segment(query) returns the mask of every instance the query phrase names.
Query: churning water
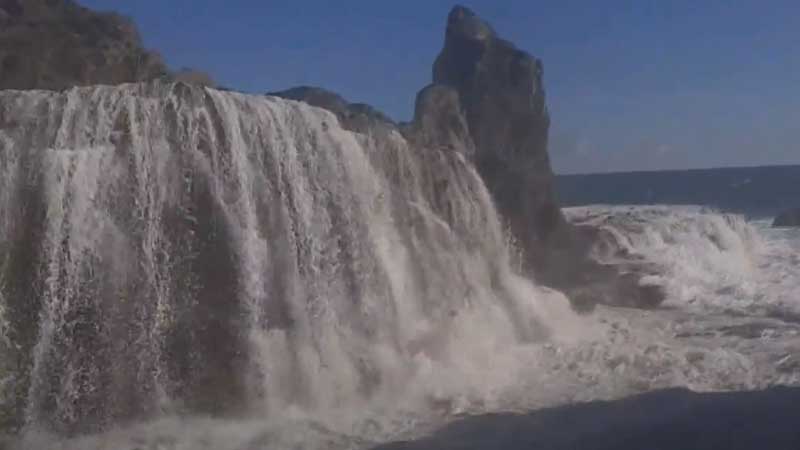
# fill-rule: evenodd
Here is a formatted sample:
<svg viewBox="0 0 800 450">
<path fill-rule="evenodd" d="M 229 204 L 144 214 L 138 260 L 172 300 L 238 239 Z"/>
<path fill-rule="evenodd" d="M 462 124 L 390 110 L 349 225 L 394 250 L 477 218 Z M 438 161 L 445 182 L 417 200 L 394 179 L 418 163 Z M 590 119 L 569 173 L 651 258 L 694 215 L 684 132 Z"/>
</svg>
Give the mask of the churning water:
<svg viewBox="0 0 800 450">
<path fill-rule="evenodd" d="M 67 92 L 2 92 L 0 102 L 1 209 L 0 248 L 4 409 L 12 411 L 6 419 L 28 434 L 102 431 L 118 423 L 189 414 L 257 418 L 283 417 L 292 410 L 331 422 L 358 422 L 389 411 L 421 411 L 432 405 L 450 409 L 455 397 L 469 392 L 486 402 L 503 383 L 488 362 L 504 349 L 551 338 L 575 320 L 562 296 L 536 287 L 510 271 L 505 238 L 484 185 L 459 153 L 411 148 L 396 131 L 368 137 L 343 130 L 331 113 L 296 102 L 163 84 L 75 89 Z"/>
<path fill-rule="evenodd" d="M 151 84 L 72 89 L 63 93 L 0 91 L 0 397 L 3 427 L 18 431 L 17 448 L 149 449 L 363 448 L 385 440 L 419 434 L 460 414 L 529 408 L 595 398 L 609 398 L 660 387 L 681 385 L 703 390 L 755 388 L 779 382 L 798 383 L 798 326 L 787 318 L 798 302 L 796 235 L 769 233 L 739 217 L 683 208 L 583 208 L 568 212 L 573 221 L 601 223 L 626 255 L 597 253 L 611 264 L 628 257 L 653 262 L 651 281 L 667 287 L 669 309 L 650 312 L 601 308 L 591 316 L 577 317 L 562 294 L 535 285 L 512 270 L 508 241 L 481 179 L 458 152 L 412 147 L 395 131 L 377 129 L 369 136 L 343 130 L 333 114 L 297 102 L 168 84 Z"/>
</svg>

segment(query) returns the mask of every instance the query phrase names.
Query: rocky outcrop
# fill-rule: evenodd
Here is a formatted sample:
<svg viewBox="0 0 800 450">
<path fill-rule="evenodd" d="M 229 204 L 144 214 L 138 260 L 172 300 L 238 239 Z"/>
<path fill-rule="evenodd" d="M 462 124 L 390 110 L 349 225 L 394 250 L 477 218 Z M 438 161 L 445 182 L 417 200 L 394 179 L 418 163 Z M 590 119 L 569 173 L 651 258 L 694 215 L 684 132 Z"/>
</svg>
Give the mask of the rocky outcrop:
<svg viewBox="0 0 800 450">
<path fill-rule="evenodd" d="M 409 141 L 429 147 L 458 149 L 474 161 L 493 196 L 500 213 L 526 254 L 529 267 L 538 273 L 547 272 L 551 253 L 568 239 L 567 225 L 558 207 L 553 187 L 553 176 L 547 151 L 549 121 L 542 80 L 543 71 L 541 62 L 498 36 L 492 28 L 467 8 L 456 6 L 449 15 L 444 48 L 433 66 L 433 84 L 418 93 L 413 121 L 402 128 Z M 285 91 L 268 94 L 305 102 L 334 112 L 346 128 L 362 131 L 374 122 L 391 123 L 386 117 L 365 105 L 352 105 L 337 95 L 319 88 L 300 87 Z"/>
<path fill-rule="evenodd" d="M 131 21 L 117 14 L 94 12 L 82 7 L 70 0 L 0 0 L 0 89 L 43 89 L 58 90 L 78 85 L 115 84 L 152 79 L 167 74 L 167 69 L 158 54 L 144 49 L 136 27 Z"/>
<path fill-rule="evenodd" d="M 403 132 L 408 140 L 420 146 L 457 151 L 469 158 L 474 157 L 475 149 L 460 103 L 458 92 L 450 87 L 442 85 L 430 85 L 419 92 L 416 98 L 414 120 L 403 128 Z"/>
<path fill-rule="evenodd" d="M 335 114 L 339 120 L 343 128 L 362 133 L 367 132 L 376 126 L 391 127 L 395 126 L 394 122 L 384 114 L 369 105 L 361 103 L 351 103 L 339 95 L 323 88 L 307 86 L 300 86 L 285 90 L 267 93 L 268 96 L 274 96 L 302 102 L 327 110 Z"/>
<path fill-rule="evenodd" d="M 782 213 L 777 216 L 774 220 L 772 226 L 777 228 L 780 227 L 800 227 L 800 208 L 797 209 L 789 210 Z"/>
<path fill-rule="evenodd" d="M 444 47 L 434 64 L 433 73 L 434 86 L 442 86 L 455 90 L 474 148 L 473 161 L 492 194 L 500 214 L 522 251 L 527 268 L 540 282 L 566 292 L 578 309 L 588 309 L 599 303 L 649 308 L 658 306 L 665 298 L 663 289 L 640 283 L 639 270 L 623 271 L 596 261 L 590 255 L 595 245 L 596 232 L 585 227 L 577 228 L 567 223 L 557 201 L 547 146 L 550 120 L 546 105 L 542 62 L 499 36 L 491 26 L 466 7 L 457 6 L 449 13 Z"/>
<path fill-rule="evenodd" d="M 377 446 L 375 450 L 468 450 L 489 449 L 510 450 L 514 449 L 585 450 L 664 450 L 697 448 L 739 450 L 762 448 L 789 450 L 798 449 L 798 434 L 795 418 L 800 411 L 800 388 L 775 387 L 764 391 L 697 393 L 680 388 L 651 392 L 615 401 L 595 401 L 533 411 L 525 414 L 509 413 L 467 417 L 415 441 L 400 442 Z"/>
<path fill-rule="evenodd" d="M 500 38 L 492 28 L 467 8 L 456 6 L 449 15 L 444 48 L 436 60 L 433 69 L 433 84 L 423 89 L 417 96 L 414 120 L 402 128 L 404 135 L 412 142 L 426 147 L 458 149 L 473 161 L 492 194 L 500 213 L 524 252 L 529 268 L 547 280 L 550 272 L 559 272 L 551 262 L 556 253 L 572 246 L 567 225 L 557 204 L 553 187 L 553 176 L 547 150 L 549 121 L 542 80 L 543 70 L 541 61 L 518 49 L 511 43 Z M 334 112 L 346 128 L 362 132 L 375 122 L 392 124 L 385 116 L 364 105 L 352 105 L 337 95 L 319 88 L 299 87 L 285 91 L 268 94 L 305 102 Z"/>
<path fill-rule="evenodd" d="M 308 103 L 332 111 L 347 130 L 370 134 L 378 128 L 398 128 L 408 141 L 419 147 L 457 151 L 473 162 L 490 191 L 501 216 L 522 252 L 526 268 L 539 282 L 564 291 L 578 309 L 590 309 L 597 303 L 648 308 L 657 307 L 666 296 L 660 287 L 642 284 L 639 278 L 647 274 L 643 267 L 623 270 L 597 261 L 590 256 L 597 243 L 597 231 L 587 226 L 575 227 L 567 223 L 558 205 L 547 148 L 550 118 L 546 109 L 542 62 L 499 37 L 492 27 L 467 8 L 456 6 L 449 15 L 444 47 L 433 67 L 433 83 L 418 93 L 413 121 L 399 126 L 369 105 L 351 104 L 338 95 L 320 88 L 300 87 L 268 94 Z"/>
<path fill-rule="evenodd" d="M 547 263 L 547 254 L 557 239 L 557 234 L 567 228 L 557 203 L 553 187 L 553 176 L 547 150 L 549 121 L 542 79 L 544 70 L 541 61 L 518 49 L 511 43 L 500 38 L 492 27 L 466 8 L 457 5 L 449 14 L 444 47 L 434 64 L 433 79 L 435 84 L 450 86 L 457 91 L 475 147 L 475 164 L 493 195 L 499 211 L 528 257 L 527 261 L 533 269 L 542 269 Z"/>
<path fill-rule="evenodd" d="M 344 129 L 366 134 L 400 131 L 415 147 L 459 152 L 475 165 L 491 193 L 501 216 L 521 250 L 526 268 L 540 282 L 566 292 L 579 307 L 602 303 L 652 307 L 663 299 L 655 289 L 641 286 L 635 275 L 620 273 L 593 260 L 589 255 L 594 245 L 593 233 L 567 224 L 558 205 L 547 149 L 549 118 L 546 106 L 542 62 L 499 37 L 492 27 L 467 8 L 456 6 L 449 15 L 444 46 L 433 67 L 433 83 L 418 93 L 413 122 L 399 125 L 369 105 L 349 102 L 338 95 L 320 88 L 305 86 L 267 94 L 308 103 L 335 113 Z M 114 84 L 163 77 L 200 85 L 214 86 L 213 78 L 201 72 L 186 69 L 171 75 L 157 54 L 144 50 L 134 24 L 117 14 L 93 12 L 69 0 L 0 0 L 0 89 L 61 89 L 84 84 Z"/>
</svg>

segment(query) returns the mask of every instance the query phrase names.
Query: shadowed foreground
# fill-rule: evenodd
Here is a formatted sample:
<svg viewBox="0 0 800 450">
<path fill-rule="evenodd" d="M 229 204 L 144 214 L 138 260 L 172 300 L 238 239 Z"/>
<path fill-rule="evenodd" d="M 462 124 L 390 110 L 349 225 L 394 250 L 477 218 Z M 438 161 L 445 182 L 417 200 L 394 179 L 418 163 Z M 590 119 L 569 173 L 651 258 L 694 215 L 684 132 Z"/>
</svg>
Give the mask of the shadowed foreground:
<svg viewBox="0 0 800 450">
<path fill-rule="evenodd" d="M 559 407 L 525 414 L 495 414 L 468 418 L 448 426 L 429 437 L 418 441 L 389 444 L 378 448 L 382 450 L 461 449 L 592 449 L 640 450 L 721 449 L 800 449 L 800 427 L 797 420 L 800 415 L 800 388 L 775 388 L 760 392 L 698 394 L 682 389 L 663 390 L 613 402 L 597 402 Z"/>
</svg>

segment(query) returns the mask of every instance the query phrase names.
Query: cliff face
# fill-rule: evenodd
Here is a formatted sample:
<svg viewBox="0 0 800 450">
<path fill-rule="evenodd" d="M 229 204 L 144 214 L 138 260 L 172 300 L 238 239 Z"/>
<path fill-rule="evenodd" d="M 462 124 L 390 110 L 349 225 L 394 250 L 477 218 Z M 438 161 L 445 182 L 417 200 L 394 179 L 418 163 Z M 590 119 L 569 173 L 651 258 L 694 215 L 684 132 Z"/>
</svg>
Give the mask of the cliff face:
<svg viewBox="0 0 800 450">
<path fill-rule="evenodd" d="M 353 104 L 323 89 L 304 87 L 273 94 L 311 104 L 199 88 L 205 77 L 194 77 L 192 84 L 159 82 L 77 88 L 69 92 L 21 91 L 34 88 L 59 89 L 85 84 L 113 84 L 157 77 L 167 72 L 156 56 L 143 50 L 134 26 L 117 15 L 92 13 L 67 0 L 0 0 L 0 260 L 0 323 L 0 378 L 13 381 L 0 383 L 0 429 L 30 426 L 65 433 L 103 430 L 116 423 L 158 417 L 165 404 L 204 415 L 275 411 L 302 404 L 330 412 L 351 398 L 359 405 L 411 390 L 395 384 L 427 369 L 427 350 L 453 360 L 454 378 L 486 355 L 474 342 L 490 342 L 499 349 L 544 339 L 568 314 L 560 308 L 562 296 L 544 292 L 515 274 L 501 221 L 509 223 L 537 277 L 581 299 L 652 306 L 660 294 L 639 288 L 637 275 L 620 277 L 616 269 L 596 265 L 586 256 L 597 230 L 568 227 L 556 203 L 546 148 L 548 123 L 539 62 L 496 36 L 489 26 L 461 7 L 450 14 L 445 48 L 435 64 L 434 83 L 418 93 L 414 121 L 399 125 L 365 104 Z M 418 400 L 428 406 L 432 396 L 421 390 Z"/>
<path fill-rule="evenodd" d="M 413 122 L 399 125 L 369 105 L 352 103 L 331 92 L 312 87 L 301 87 L 270 94 L 303 102 L 332 111 L 344 129 L 386 140 L 397 130 L 416 150 L 460 158 L 473 163 L 489 190 L 502 219 L 521 248 L 526 269 L 542 283 L 563 290 L 578 305 L 606 303 L 648 307 L 660 303 L 662 293 L 640 288 L 638 275 L 621 275 L 618 269 L 595 263 L 589 255 L 598 235 L 596 230 L 568 225 L 557 204 L 547 149 L 549 118 L 546 106 L 541 62 L 500 37 L 490 26 L 465 7 L 455 7 L 449 15 L 444 47 L 433 66 L 433 83 L 418 92 Z M 156 54 L 143 49 L 136 27 L 128 20 L 115 14 L 93 12 L 69 0 L 0 0 L 0 89 L 62 89 L 78 85 L 115 84 L 156 78 L 166 75 L 195 84 L 214 84 L 208 77 L 186 72 L 171 75 Z M 434 203 L 448 216 L 451 186 L 442 180 L 432 180 Z"/>
<path fill-rule="evenodd" d="M 267 93 L 267 95 L 303 102 L 313 106 L 325 109 L 335 114 L 344 128 L 351 131 L 366 133 L 377 126 L 394 128 L 394 122 L 382 113 L 369 105 L 357 103 L 351 103 L 335 93 L 321 88 L 308 86 L 299 86 L 287 90 Z"/>
<path fill-rule="evenodd" d="M 641 285 L 640 280 L 644 268 L 618 268 L 593 260 L 592 249 L 600 242 L 598 230 L 586 225 L 575 227 L 566 222 L 555 195 L 554 178 L 547 149 L 550 120 L 546 106 L 542 62 L 499 36 L 491 26 L 466 7 L 457 6 L 449 13 L 444 46 L 433 66 L 433 87 L 455 90 L 474 150 L 472 160 L 491 193 L 500 214 L 523 253 L 523 262 L 528 270 L 540 282 L 564 291 L 578 308 L 589 308 L 598 303 L 650 308 L 658 305 L 665 298 L 661 288 Z M 441 118 L 448 113 L 438 112 Z"/>
<path fill-rule="evenodd" d="M 800 227 L 800 208 L 796 209 L 788 210 L 778 215 L 774 220 L 772 226 L 777 228 L 780 227 Z"/>
<path fill-rule="evenodd" d="M 416 98 L 414 120 L 404 128 L 404 133 L 410 141 L 422 146 L 452 150 L 460 152 L 470 159 L 475 157 L 475 146 L 470 134 L 468 125 L 462 111 L 458 92 L 448 86 L 440 85 L 430 85 L 419 92 Z"/>
<path fill-rule="evenodd" d="M 433 66 L 433 84 L 423 89 L 417 96 L 414 120 L 403 128 L 404 135 L 412 142 L 428 147 L 453 149 L 463 153 L 474 162 L 491 193 L 501 215 L 525 254 L 528 267 L 547 280 L 551 271 L 556 272 L 552 263 L 557 247 L 570 246 L 567 227 L 556 200 L 553 185 L 553 176 L 547 150 L 549 122 L 542 79 L 543 70 L 541 61 L 518 49 L 511 43 L 500 38 L 492 28 L 467 8 L 456 6 L 449 15 L 444 48 Z M 318 88 L 301 87 L 270 94 L 305 102 L 335 112 L 346 127 L 363 132 L 369 124 L 368 117 L 378 117 L 384 123 L 383 115 L 365 114 L 338 96 Z"/>
<path fill-rule="evenodd" d="M 474 161 L 492 194 L 500 212 L 528 256 L 528 263 L 535 268 L 545 264 L 547 250 L 557 233 L 565 228 L 565 222 L 558 207 L 553 188 L 553 176 L 547 150 L 549 121 L 542 79 L 543 69 L 541 61 L 518 49 L 511 43 L 500 38 L 491 26 L 465 7 L 455 7 L 449 15 L 444 47 L 434 64 L 433 79 L 435 84 L 450 86 L 457 90 L 476 151 Z"/>
<path fill-rule="evenodd" d="M 157 54 L 144 49 L 136 27 L 131 21 L 117 14 L 92 12 L 70 0 L 0 0 L 0 89 L 43 89 L 58 90 L 78 85 L 115 84 L 152 79 L 167 73 L 167 68 Z"/>
<path fill-rule="evenodd" d="M 346 129 L 372 135 L 378 130 L 397 127 L 409 142 L 422 149 L 459 152 L 474 164 L 490 192 L 501 218 L 520 248 L 525 270 L 541 283 L 564 291 L 579 309 L 589 308 L 598 303 L 650 308 L 656 306 L 664 299 L 661 288 L 640 285 L 639 281 L 644 270 L 614 267 L 593 260 L 592 248 L 603 243 L 599 231 L 585 224 L 575 227 L 566 222 L 557 201 L 547 147 L 550 119 L 546 109 L 542 62 L 497 36 L 493 28 L 467 8 L 456 6 L 449 15 L 444 47 L 433 66 L 433 83 L 418 92 L 413 121 L 399 126 L 367 105 L 351 104 L 337 95 L 319 88 L 302 87 L 270 94 L 308 103 L 334 112 Z"/>
</svg>

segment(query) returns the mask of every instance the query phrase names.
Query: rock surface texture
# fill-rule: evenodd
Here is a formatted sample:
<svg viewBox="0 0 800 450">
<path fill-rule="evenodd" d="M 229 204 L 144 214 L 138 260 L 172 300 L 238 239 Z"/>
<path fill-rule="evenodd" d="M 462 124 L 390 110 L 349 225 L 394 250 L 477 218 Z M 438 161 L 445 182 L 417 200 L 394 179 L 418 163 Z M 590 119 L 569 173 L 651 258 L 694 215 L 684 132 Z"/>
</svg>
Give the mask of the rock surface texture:
<svg viewBox="0 0 800 450">
<path fill-rule="evenodd" d="M 430 85 L 418 93 L 416 100 L 414 118 L 412 122 L 404 127 L 404 133 L 409 140 L 419 145 L 436 148 L 443 148 L 460 152 L 469 158 L 473 158 L 475 154 L 475 147 L 465 118 L 463 114 L 458 92 L 449 86 L 439 85 Z"/>
<path fill-rule="evenodd" d="M 398 127 L 409 142 L 424 148 L 452 150 L 461 153 L 474 164 L 489 190 L 500 215 L 521 254 L 521 265 L 541 283 L 564 291 L 578 308 L 589 308 L 598 303 L 650 308 L 658 306 L 664 300 L 664 292 L 657 286 L 643 286 L 638 282 L 647 271 L 634 267 L 622 268 L 599 263 L 591 257 L 594 247 L 601 244 L 597 231 L 584 224 L 576 227 L 566 222 L 558 203 L 547 147 L 550 120 L 546 106 L 542 62 L 498 36 L 491 26 L 466 7 L 455 6 L 448 17 L 444 47 L 434 63 L 432 84 L 421 90 L 417 96 L 414 117 L 411 123 L 398 125 L 368 105 L 350 103 L 334 93 L 316 87 L 300 87 L 268 94 L 305 102 L 334 112 L 346 129 L 367 134 Z"/>
<path fill-rule="evenodd" d="M 470 417 L 450 425 L 428 437 L 412 442 L 402 442 L 380 446 L 375 450 L 445 450 L 496 449 L 500 450 L 543 449 L 630 450 L 643 448 L 663 450 L 682 448 L 729 449 L 744 449 L 764 448 L 789 450 L 799 448 L 800 436 L 792 419 L 798 412 L 797 402 L 800 398 L 800 389 L 774 388 L 766 391 L 731 393 L 694 393 L 679 388 L 649 393 L 627 399 L 611 402 L 594 402 L 549 409 L 525 414 L 500 414 Z"/>
<path fill-rule="evenodd" d="M 262 97 L 202 87 L 214 81 L 200 72 L 184 71 L 171 75 L 156 55 L 143 49 L 134 25 L 115 14 L 96 14 L 68 0 L 0 0 L 0 289 L 0 433 L 33 430 L 65 435 L 102 432 L 118 424 L 154 419 L 165 413 L 243 416 L 255 411 L 271 413 L 304 404 L 316 411 L 355 410 L 402 392 L 414 411 L 431 403 L 430 391 L 411 387 L 424 384 L 431 360 L 442 360 L 443 381 L 493 367 L 482 358 L 493 351 L 543 341 L 575 317 L 563 297 L 520 276 L 521 269 L 545 284 L 564 290 L 578 307 L 602 302 L 652 308 L 664 297 L 658 288 L 640 284 L 644 268 L 601 265 L 590 256 L 604 238 L 591 223 L 569 225 L 557 204 L 547 150 L 548 117 L 542 85 L 542 63 L 499 38 L 491 27 L 461 6 L 449 15 L 445 46 L 434 67 L 433 83 L 418 93 L 413 122 L 400 125 L 367 105 L 351 103 L 323 89 L 304 86 Z M 518 262 L 509 249 L 507 227 L 517 240 L 523 257 Z"/>
<path fill-rule="evenodd" d="M 546 265 L 546 250 L 556 233 L 565 229 L 566 224 L 558 206 L 553 187 L 553 176 L 547 150 L 549 120 L 543 85 L 543 67 L 540 61 L 499 37 L 492 27 L 466 8 L 457 6 L 449 14 L 444 47 L 434 64 L 433 83 L 453 87 L 458 93 L 476 151 L 474 162 L 492 193 L 499 211 L 527 256 L 526 260 L 533 268 Z"/>
<path fill-rule="evenodd" d="M 366 135 L 377 142 L 391 140 L 398 131 L 412 146 L 435 159 L 452 151 L 474 165 L 488 188 L 502 220 L 519 247 L 521 265 L 541 283 L 564 291 L 578 308 L 590 308 L 596 303 L 652 308 L 663 302 L 664 292 L 657 286 L 640 284 L 640 278 L 648 273 L 646 268 L 613 266 L 596 262 L 591 256 L 595 247 L 602 244 L 598 231 L 584 224 L 575 227 L 566 222 L 558 205 L 547 149 L 549 118 L 545 101 L 542 62 L 499 37 L 492 27 L 466 8 L 457 6 L 449 14 L 444 46 L 433 67 L 433 83 L 418 92 L 413 122 L 400 125 L 367 104 L 351 103 L 331 91 L 313 87 L 298 87 L 269 95 L 300 101 L 332 111 L 344 129 Z M 115 14 L 93 12 L 69 0 L 0 0 L 0 89 L 63 89 L 86 84 L 115 84 L 162 77 L 181 77 L 182 72 L 172 75 L 156 54 L 143 49 L 137 29 L 129 20 Z M 450 222 L 454 220 L 452 199 L 454 184 L 443 176 L 434 176 L 428 181 L 433 208 Z M 192 84 L 214 84 L 209 76 L 207 82 L 188 80 Z M 322 128 L 335 127 L 333 121 L 323 121 Z"/>
<path fill-rule="evenodd" d="M 522 253 L 523 264 L 540 282 L 565 291 L 577 307 L 584 308 L 599 303 L 652 308 L 663 302 L 664 294 L 658 287 L 640 285 L 640 269 L 629 270 L 598 263 L 590 255 L 594 246 L 598 244 L 596 231 L 587 226 L 573 227 L 565 220 L 558 203 L 548 151 L 548 136 L 550 120 L 546 105 L 542 62 L 499 36 L 491 26 L 466 7 L 457 6 L 449 13 L 444 47 L 433 65 L 433 84 L 455 90 L 474 148 L 473 161 L 491 193 L 500 214 Z"/>
<path fill-rule="evenodd" d="M 795 209 L 783 212 L 776 217 L 773 223 L 773 227 L 800 227 L 800 208 Z"/>
<path fill-rule="evenodd" d="M 94 12 L 82 7 L 70 0 L 0 0 L 0 89 L 39 89 L 58 90 L 80 85 L 115 84 L 153 79 L 169 72 L 158 54 L 144 49 L 137 29 L 131 21 L 117 14 Z"/>
<path fill-rule="evenodd" d="M 393 121 L 379 111 L 369 105 L 358 103 L 350 103 L 339 95 L 323 88 L 306 86 L 299 86 L 287 90 L 267 93 L 266 95 L 304 102 L 310 105 L 325 109 L 335 114 L 344 128 L 355 132 L 367 133 L 376 126 L 387 127 L 394 127 Z"/>
</svg>

